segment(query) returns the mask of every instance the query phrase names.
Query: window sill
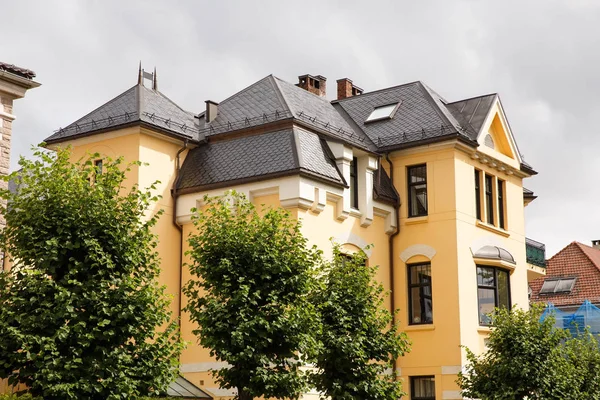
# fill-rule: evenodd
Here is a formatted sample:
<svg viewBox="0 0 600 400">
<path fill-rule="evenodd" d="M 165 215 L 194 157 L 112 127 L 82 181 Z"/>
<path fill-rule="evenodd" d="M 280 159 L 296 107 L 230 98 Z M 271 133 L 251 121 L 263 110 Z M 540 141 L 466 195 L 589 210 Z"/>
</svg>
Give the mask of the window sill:
<svg viewBox="0 0 600 400">
<path fill-rule="evenodd" d="M 492 332 L 492 327 L 490 326 L 479 326 L 477 330 L 478 333 L 484 334 L 488 334 Z"/>
<path fill-rule="evenodd" d="M 480 220 L 476 220 L 476 226 L 489 231 L 500 235 L 504 237 L 509 237 L 510 233 L 505 230 L 489 224 L 481 221 Z"/>
<path fill-rule="evenodd" d="M 411 325 L 407 326 L 404 330 L 405 332 L 416 331 L 431 331 L 435 330 L 435 325 L 431 324 L 421 324 L 417 325 Z"/>
<path fill-rule="evenodd" d="M 418 224 L 423 223 L 427 223 L 428 221 L 428 216 L 421 216 L 419 217 L 408 217 L 405 222 L 406 225 Z"/>
<path fill-rule="evenodd" d="M 362 217 L 362 213 L 357 209 L 353 208 L 351 208 L 349 212 L 350 215 L 356 217 Z"/>
</svg>

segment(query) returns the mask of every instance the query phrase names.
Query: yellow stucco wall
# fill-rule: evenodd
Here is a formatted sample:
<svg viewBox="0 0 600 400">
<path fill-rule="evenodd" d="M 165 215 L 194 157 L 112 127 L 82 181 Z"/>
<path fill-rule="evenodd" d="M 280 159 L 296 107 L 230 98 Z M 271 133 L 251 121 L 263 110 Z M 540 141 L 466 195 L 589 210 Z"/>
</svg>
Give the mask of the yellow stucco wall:
<svg viewBox="0 0 600 400">
<path fill-rule="evenodd" d="M 402 200 L 400 211 L 400 233 L 393 241 L 394 263 L 394 304 L 400 311 L 397 317 L 401 329 L 406 331 L 412 343 L 412 351 L 398 361 L 397 368 L 409 391 L 409 376 L 432 375 L 436 377 L 437 398 L 458 398 L 457 373 L 465 363 L 464 352 L 459 346 L 464 344 L 476 352 L 483 351 L 483 341 L 490 329 L 478 325 L 476 266 L 471 252 L 489 242 L 506 249 L 515 257 L 516 265 L 511 275 L 512 304 L 527 308 L 527 271 L 525 256 L 522 179 L 515 174 L 510 175 L 481 162 L 455 143 L 445 143 L 426 146 L 392 153 L 394 183 Z M 89 152 L 99 152 L 114 157 L 121 155 L 128 161 L 140 160 L 151 165 L 133 169 L 128 178 L 128 184 L 139 183 L 142 188 L 160 179 L 157 191 L 163 198 L 154 207 L 165 211 L 155 229 L 160 241 L 158 249 L 162 262 L 161 280 L 173 296 L 172 311 L 177 315 L 180 276 L 179 259 L 180 234 L 172 223 L 173 203 L 170 192 L 175 174 L 175 155 L 182 145 L 137 128 L 123 130 L 72 141 L 74 160 Z M 320 212 L 294 206 L 289 210 L 293 217 L 301 220 L 303 232 L 311 244 L 317 245 L 328 258 L 331 254 L 331 238 L 339 243 L 361 248 L 365 245 L 374 245 L 369 254 L 369 264 L 379 266 L 376 278 L 388 291 L 393 287 L 390 281 L 389 246 L 385 217 L 376 214 L 370 226 L 362 226 L 360 215 L 352 211 L 346 219 L 339 219 L 339 204 L 328 198 Z M 507 226 L 505 231 L 476 222 L 473 172 L 475 168 L 506 181 L 506 204 Z M 433 304 L 433 325 L 408 325 L 407 264 L 431 261 Z M 181 323 L 182 338 L 190 343 L 180 358 L 184 375 L 194 383 L 207 388 L 217 387 L 208 369 L 219 367 L 206 349 L 199 347 L 192 331 L 195 327 L 184 312 Z M 408 165 L 427 164 L 428 213 L 426 217 L 408 218 L 407 211 L 408 198 L 406 176 Z M 280 195 L 275 191 L 251 199 L 255 205 L 280 206 Z M 183 252 L 188 251 L 187 238 L 194 228 L 187 219 L 183 224 Z M 185 266 L 181 278 L 184 283 L 191 278 Z M 389 165 L 384 161 L 384 168 L 390 173 Z M 493 155 L 491 149 L 485 149 L 486 154 Z M 196 193 L 198 200 L 205 193 Z M 508 158 L 503 153 L 498 158 Z M 241 191 L 249 191 L 245 185 Z M 221 193 L 230 188 L 216 191 Z"/>
</svg>

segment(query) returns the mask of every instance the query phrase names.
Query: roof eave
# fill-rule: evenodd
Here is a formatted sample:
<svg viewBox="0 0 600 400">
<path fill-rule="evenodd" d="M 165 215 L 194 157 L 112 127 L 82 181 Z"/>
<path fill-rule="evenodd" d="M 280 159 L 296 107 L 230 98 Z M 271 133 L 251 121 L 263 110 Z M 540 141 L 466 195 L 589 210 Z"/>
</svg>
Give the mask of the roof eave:
<svg viewBox="0 0 600 400">
<path fill-rule="evenodd" d="M 477 142 L 472 140 L 457 132 L 455 132 L 446 135 L 409 142 L 386 146 L 380 147 L 378 150 L 385 153 L 397 150 L 401 150 L 409 148 L 416 147 L 428 144 L 442 142 L 455 139 L 476 149 L 479 145 Z"/>
<path fill-rule="evenodd" d="M 245 178 L 241 178 L 209 184 L 183 188 L 177 188 L 177 194 L 181 195 L 217 189 L 266 180 L 279 178 L 296 175 L 309 177 L 309 178 L 339 187 L 347 187 L 343 184 L 322 176 L 300 168 L 294 168 L 294 169 L 249 177 Z"/>
<path fill-rule="evenodd" d="M 121 124 L 99 129 L 65 137 L 53 139 L 46 138 L 43 143 L 46 145 L 51 145 L 78 139 L 116 130 L 139 125 L 141 127 L 156 131 L 169 137 L 184 141 L 186 141 L 196 144 L 204 143 L 207 140 L 197 140 L 188 136 L 183 135 L 140 120 L 136 120 L 123 124 Z"/>
</svg>

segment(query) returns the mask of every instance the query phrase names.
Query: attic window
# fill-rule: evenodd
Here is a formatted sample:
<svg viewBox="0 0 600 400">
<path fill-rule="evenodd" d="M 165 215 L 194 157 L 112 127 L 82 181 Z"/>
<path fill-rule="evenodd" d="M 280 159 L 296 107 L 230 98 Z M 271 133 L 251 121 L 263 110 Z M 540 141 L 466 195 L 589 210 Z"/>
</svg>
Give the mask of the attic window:
<svg viewBox="0 0 600 400">
<path fill-rule="evenodd" d="M 366 120 L 365 122 L 371 122 L 384 119 L 392 119 L 396 111 L 400 104 L 400 102 L 397 103 L 395 103 L 377 107 L 373 110 Z"/>
<path fill-rule="evenodd" d="M 561 278 L 559 279 L 549 279 L 545 280 L 540 291 L 540 294 L 548 294 L 569 293 L 572 291 L 576 278 Z"/>
</svg>

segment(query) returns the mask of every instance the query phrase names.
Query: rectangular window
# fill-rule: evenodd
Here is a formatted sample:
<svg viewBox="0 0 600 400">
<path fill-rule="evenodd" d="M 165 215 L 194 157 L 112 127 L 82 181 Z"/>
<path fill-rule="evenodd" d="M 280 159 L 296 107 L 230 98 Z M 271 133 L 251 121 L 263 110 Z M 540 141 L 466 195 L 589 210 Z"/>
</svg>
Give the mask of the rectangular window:
<svg viewBox="0 0 600 400">
<path fill-rule="evenodd" d="M 500 228 L 505 229 L 505 213 L 504 194 L 504 190 L 505 182 L 499 179 L 497 181 L 497 191 L 498 205 L 499 219 L 498 224 Z"/>
<path fill-rule="evenodd" d="M 358 210 L 358 194 L 357 163 L 357 159 L 355 156 L 350 163 L 350 189 L 351 207 Z"/>
<path fill-rule="evenodd" d="M 407 171 L 408 179 L 408 187 L 409 209 L 408 216 L 410 217 L 427 216 L 427 173 L 426 164 L 408 167 Z"/>
<path fill-rule="evenodd" d="M 434 376 L 414 376 L 410 378 L 411 394 L 411 400 L 435 400 L 435 380 Z"/>
<path fill-rule="evenodd" d="M 102 174 L 102 171 L 103 163 L 102 159 L 99 159 L 94 161 L 94 165 L 96 169 L 96 173 L 98 174 Z"/>
<path fill-rule="evenodd" d="M 478 303 L 479 311 L 479 325 L 491 325 L 492 321 L 493 312 L 495 308 L 511 308 L 510 289 L 510 280 L 509 271 L 493 267 L 481 266 L 477 266 Z"/>
<path fill-rule="evenodd" d="M 494 201 L 493 194 L 493 183 L 492 185 L 493 180 L 492 176 L 485 174 L 485 201 L 487 221 L 486 222 L 493 225 L 494 223 L 494 209 L 493 205 Z"/>
<path fill-rule="evenodd" d="M 474 174 L 475 184 L 475 195 L 476 213 L 476 217 L 478 220 L 482 220 L 481 205 L 481 190 L 480 185 L 481 180 L 480 179 L 481 175 L 479 170 L 475 170 L 475 176 Z"/>
<path fill-rule="evenodd" d="M 428 263 L 424 264 L 408 265 L 408 276 L 409 314 L 409 324 L 413 325 L 418 324 L 433 324 L 432 296 L 431 265 Z"/>
</svg>

